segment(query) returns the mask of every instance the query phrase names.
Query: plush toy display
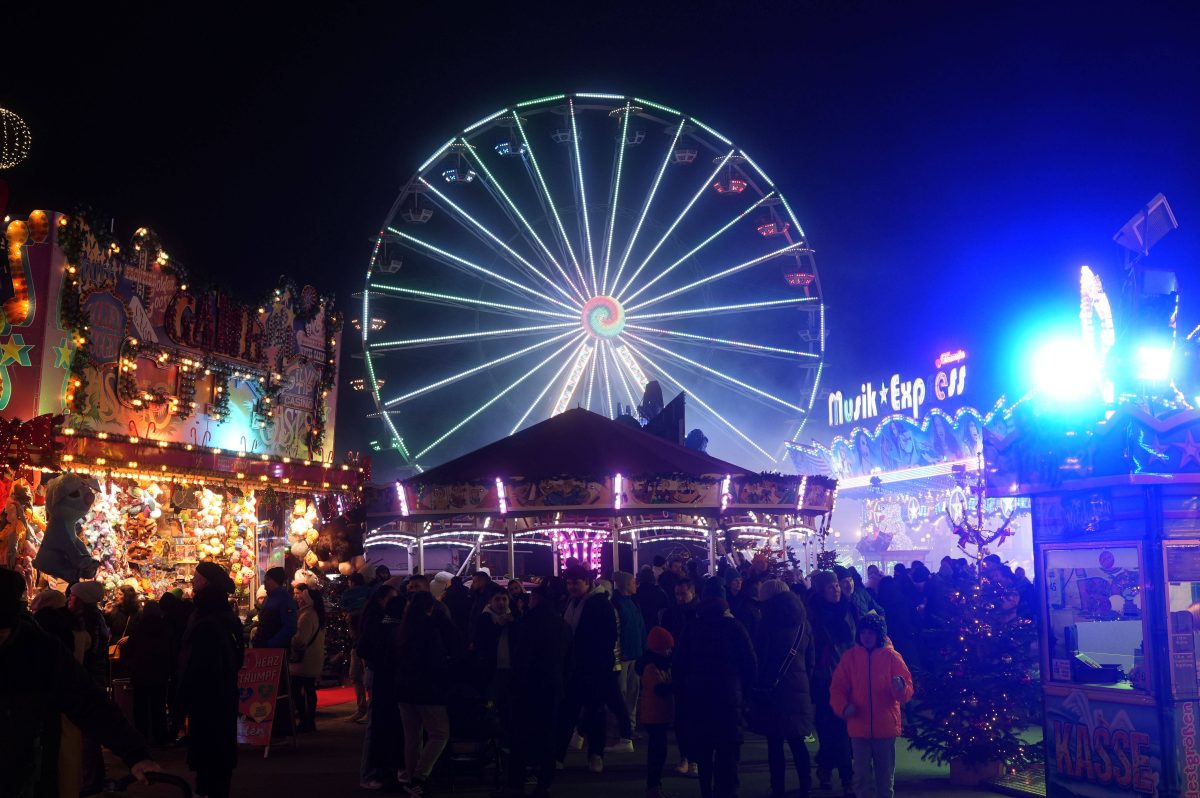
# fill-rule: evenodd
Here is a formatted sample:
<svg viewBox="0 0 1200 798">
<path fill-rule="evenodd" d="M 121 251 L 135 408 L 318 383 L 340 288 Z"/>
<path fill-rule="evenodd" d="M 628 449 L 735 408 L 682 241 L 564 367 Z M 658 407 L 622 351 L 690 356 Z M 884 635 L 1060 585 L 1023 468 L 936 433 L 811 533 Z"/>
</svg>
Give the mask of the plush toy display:
<svg viewBox="0 0 1200 798">
<path fill-rule="evenodd" d="M 99 487 L 95 481 L 74 473 L 65 473 L 52 480 L 47 487 L 46 501 L 47 527 L 43 540 L 33 564 L 41 572 L 72 583 L 84 578 L 90 579 L 95 576 L 100 563 L 91 557 L 87 547 L 76 531 L 76 523 L 80 521 L 92 506 Z"/>
<path fill-rule="evenodd" d="M 4 508 L 3 517 L 0 521 L 0 565 L 12 569 L 16 569 L 19 557 L 25 548 L 26 541 L 32 536 L 36 537 L 29 517 L 32 509 L 32 492 L 28 483 L 22 479 L 13 482 Z"/>
</svg>

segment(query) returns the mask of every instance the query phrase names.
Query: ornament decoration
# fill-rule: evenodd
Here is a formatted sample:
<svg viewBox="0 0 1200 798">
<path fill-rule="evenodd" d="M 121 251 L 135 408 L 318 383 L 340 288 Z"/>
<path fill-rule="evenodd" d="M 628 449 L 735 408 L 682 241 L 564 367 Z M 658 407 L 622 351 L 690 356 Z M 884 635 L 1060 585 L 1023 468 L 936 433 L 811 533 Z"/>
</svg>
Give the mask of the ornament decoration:
<svg viewBox="0 0 1200 798">
<path fill-rule="evenodd" d="M 17 166 L 28 156 L 32 143 L 32 136 L 29 128 L 21 117 L 8 109 L 0 108 L 0 169 L 8 169 Z"/>
<path fill-rule="evenodd" d="M 988 530 L 985 524 L 986 492 L 986 479 L 982 455 L 979 455 L 979 465 L 977 481 L 971 487 L 975 505 L 975 519 L 971 520 L 969 511 L 964 507 L 960 518 L 955 518 L 949 505 L 946 511 L 947 517 L 958 539 L 959 548 L 978 559 L 988 555 L 988 546 L 994 543 L 998 546 L 1003 544 L 1004 540 L 1014 534 L 1011 524 L 1016 514 L 1016 504 L 1008 512 L 1002 513 L 999 525 L 993 530 Z M 974 552 L 968 551 L 968 544 L 976 548 Z"/>
</svg>

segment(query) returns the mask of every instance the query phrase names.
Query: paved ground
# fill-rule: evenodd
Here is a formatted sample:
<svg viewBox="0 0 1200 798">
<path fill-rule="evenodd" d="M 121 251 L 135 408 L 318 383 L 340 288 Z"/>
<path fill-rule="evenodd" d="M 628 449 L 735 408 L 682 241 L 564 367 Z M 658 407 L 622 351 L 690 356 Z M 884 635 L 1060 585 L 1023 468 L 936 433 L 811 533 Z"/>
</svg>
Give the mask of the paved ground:
<svg viewBox="0 0 1200 798">
<path fill-rule="evenodd" d="M 270 758 L 264 760 L 257 750 L 245 749 L 234 779 L 234 798 L 296 798 L 300 796 L 368 796 L 373 794 L 357 788 L 357 772 L 363 727 L 345 722 L 353 707 L 348 704 L 318 710 L 318 733 L 301 737 L 297 745 L 272 749 Z M 609 798 L 614 795 L 641 795 L 644 791 L 644 749 L 632 754 L 608 755 L 604 775 L 594 775 L 586 771 L 584 754 L 572 751 L 553 793 L 571 798 Z M 909 795 L 930 795 L 939 798 L 967 798 L 971 796 L 996 796 L 994 792 L 953 788 L 948 784 L 948 770 L 924 763 L 902 743 L 898 748 L 897 793 Z M 751 734 L 742 752 L 741 798 L 758 798 L 769 795 L 765 742 Z M 492 783 L 481 783 L 477 776 L 465 774 L 453 784 L 453 793 L 467 798 L 488 796 Z M 697 782 L 668 774 L 663 788 L 674 798 L 698 798 Z M 187 774 L 182 748 L 166 748 L 155 753 L 164 768 L 178 774 Z M 835 774 L 833 792 L 814 791 L 814 798 L 841 798 Z M 169 794 L 160 789 L 150 791 L 133 789 L 129 795 L 164 797 Z M 435 784 L 438 795 L 450 795 L 450 784 Z M 789 773 L 789 789 L 796 788 L 794 771 Z"/>
</svg>

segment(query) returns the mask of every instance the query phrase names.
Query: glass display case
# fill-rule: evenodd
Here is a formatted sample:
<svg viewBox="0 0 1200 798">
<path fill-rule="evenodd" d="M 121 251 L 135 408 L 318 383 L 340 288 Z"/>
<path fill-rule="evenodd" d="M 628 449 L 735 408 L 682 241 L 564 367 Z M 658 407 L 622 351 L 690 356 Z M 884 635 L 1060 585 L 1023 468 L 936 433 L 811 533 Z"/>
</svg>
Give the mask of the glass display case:
<svg viewBox="0 0 1200 798">
<path fill-rule="evenodd" d="M 1200 543 L 1193 541 L 1163 541 L 1164 569 L 1167 585 L 1168 639 L 1170 655 L 1170 679 L 1175 700 L 1200 698 L 1200 675 L 1197 664 L 1197 649 L 1200 642 Z"/>
<path fill-rule="evenodd" d="M 1049 683 L 1125 691 L 1151 692 L 1147 661 L 1147 620 L 1144 602 L 1144 565 L 1141 543 L 1097 543 L 1086 545 L 1050 545 L 1043 547 L 1041 569 L 1046 585 L 1046 633 Z"/>
</svg>

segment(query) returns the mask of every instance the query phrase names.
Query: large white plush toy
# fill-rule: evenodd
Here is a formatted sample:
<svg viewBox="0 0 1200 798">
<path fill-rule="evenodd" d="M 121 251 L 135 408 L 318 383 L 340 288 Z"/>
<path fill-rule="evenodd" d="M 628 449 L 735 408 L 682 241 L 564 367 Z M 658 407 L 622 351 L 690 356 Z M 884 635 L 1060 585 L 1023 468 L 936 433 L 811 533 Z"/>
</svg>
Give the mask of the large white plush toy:
<svg viewBox="0 0 1200 798">
<path fill-rule="evenodd" d="M 92 506 L 98 486 L 93 479 L 86 478 L 74 473 L 65 473 L 48 482 L 46 493 L 47 528 L 40 548 L 33 562 L 35 568 L 45 574 L 73 583 L 83 579 L 91 579 L 95 577 L 99 564 L 92 556 L 77 531 L 77 525 Z"/>
</svg>

